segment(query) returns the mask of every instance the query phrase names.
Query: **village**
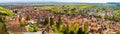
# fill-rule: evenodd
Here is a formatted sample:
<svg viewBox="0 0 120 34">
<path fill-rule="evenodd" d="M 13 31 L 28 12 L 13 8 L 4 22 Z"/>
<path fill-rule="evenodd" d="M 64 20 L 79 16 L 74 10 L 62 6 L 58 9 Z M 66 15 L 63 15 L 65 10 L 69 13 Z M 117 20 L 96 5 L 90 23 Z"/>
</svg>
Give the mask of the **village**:
<svg viewBox="0 0 120 34">
<path fill-rule="evenodd" d="M 88 8 L 83 9 L 79 8 L 72 8 L 74 9 L 64 8 L 68 6 L 60 6 L 57 8 L 55 8 L 46 9 L 46 7 L 40 7 L 38 8 L 34 7 L 18 8 L 12 9 L 13 13 L 15 13 L 15 16 L 13 16 L 10 18 L 10 22 L 9 20 L 7 24 L 8 26 L 7 25 L 8 29 L 8 30 L 10 33 L 19 34 L 23 32 L 32 32 L 43 31 L 44 34 L 48 34 L 46 33 L 52 34 L 54 33 L 55 34 L 55 32 L 59 32 L 61 33 L 66 31 L 63 31 L 67 28 L 69 29 L 67 30 L 69 34 L 70 34 L 69 31 L 74 31 L 74 34 L 76 34 L 76 33 L 78 34 L 79 32 L 75 32 L 79 30 L 79 29 L 83 29 L 81 30 L 83 31 L 87 30 L 87 34 L 89 31 L 89 34 L 99 34 L 97 33 L 104 34 L 116 34 L 117 31 L 119 31 L 119 24 L 120 26 L 119 22 L 112 20 L 107 19 L 106 16 L 114 16 L 113 13 L 115 12 L 112 12 L 116 10 L 112 9 L 114 10 L 106 9 L 92 8 L 92 9 L 90 8 L 86 9 Z M 58 9 L 57 11 L 59 12 L 55 12 L 55 10 L 53 9 Z M 87 28 L 85 28 L 85 24 L 87 24 L 87 26 L 86 26 Z M 15 32 L 20 32 L 18 33 L 13 33 Z M 76 12 L 71 12 L 74 11 Z M 57 27 L 55 26 L 59 26 Z M 39 9 L 40 8 L 42 9 Z M 69 10 L 66 10 L 67 9 Z M 59 27 L 60 26 L 60 29 Z"/>
</svg>

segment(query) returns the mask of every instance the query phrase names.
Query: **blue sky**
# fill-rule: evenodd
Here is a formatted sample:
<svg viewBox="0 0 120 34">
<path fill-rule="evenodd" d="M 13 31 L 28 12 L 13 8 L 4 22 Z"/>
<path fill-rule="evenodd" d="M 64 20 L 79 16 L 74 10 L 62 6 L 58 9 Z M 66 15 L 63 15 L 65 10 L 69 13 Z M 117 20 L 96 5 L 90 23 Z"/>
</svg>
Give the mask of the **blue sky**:
<svg viewBox="0 0 120 34">
<path fill-rule="evenodd" d="M 120 2 L 120 0 L 0 0 L 0 2 L 81 2 L 94 3 L 100 3 L 113 2 Z"/>
</svg>

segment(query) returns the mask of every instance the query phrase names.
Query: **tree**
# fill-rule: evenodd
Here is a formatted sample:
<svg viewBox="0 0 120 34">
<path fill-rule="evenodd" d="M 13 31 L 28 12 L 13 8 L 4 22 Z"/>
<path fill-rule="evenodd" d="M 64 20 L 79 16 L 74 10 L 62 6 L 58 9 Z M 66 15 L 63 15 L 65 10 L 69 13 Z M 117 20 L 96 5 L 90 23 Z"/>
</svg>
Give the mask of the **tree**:
<svg viewBox="0 0 120 34">
<path fill-rule="evenodd" d="M 49 17 L 45 18 L 45 22 L 44 25 L 48 25 L 49 23 L 49 19 L 47 18 Z"/>
<path fill-rule="evenodd" d="M 34 28 L 30 26 L 28 28 L 28 32 L 36 32 L 38 31 Z"/>
<path fill-rule="evenodd" d="M 120 10 L 116 10 L 114 13 L 115 15 L 120 16 Z"/>
<path fill-rule="evenodd" d="M 15 13 L 17 13 L 19 11 L 16 9 L 12 11 Z"/>
<path fill-rule="evenodd" d="M 62 33 L 67 34 L 73 33 L 71 30 L 70 25 L 72 24 L 67 24 L 67 27 L 66 27 L 64 32 Z"/>
<path fill-rule="evenodd" d="M 86 21 L 85 20 L 84 27 L 84 34 L 88 34 L 88 25 Z"/>
<path fill-rule="evenodd" d="M 27 15 L 26 20 L 30 20 L 30 15 Z"/>
<path fill-rule="evenodd" d="M 50 26 L 54 25 L 54 21 L 53 18 L 50 18 Z"/>
<path fill-rule="evenodd" d="M 83 34 L 84 32 L 83 33 L 82 28 L 79 28 L 78 32 L 76 33 L 79 34 Z"/>
<path fill-rule="evenodd" d="M 57 28 L 59 28 L 62 23 L 60 15 L 58 21 L 56 24 Z"/>
<path fill-rule="evenodd" d="M 0 7 L 0 15 L 12 16 L 14 15 L 11 10 L 10 10 Z"/>
<path fill-rule="evenodd" d="M 1 29 L 0 34 L 9 34 L 7 31 L 7 30 L 5 22 L 7 22 L 3 20 L 5 20 L 5 18 L 1 16 L 13 16 L 14 15 L 10 10 L 0 7 L 0 31 Z"/>
<path fill-rule="evenodd" d="M 79 26 L 76 22 L 74 25 L 73 23 L 73 30 L 74 34 L 77 34 L 78 29 L 79 31 Z"/>
<path fill-rule="evenodd" d="M 24 27 L 24 21 L 22 20 L 20 20 L 20 27 Z"/>
<path fill-rule="evenodd" d="M 116 34 L 120 34 L 120 30 L 116 32 Z"/>
</svg>

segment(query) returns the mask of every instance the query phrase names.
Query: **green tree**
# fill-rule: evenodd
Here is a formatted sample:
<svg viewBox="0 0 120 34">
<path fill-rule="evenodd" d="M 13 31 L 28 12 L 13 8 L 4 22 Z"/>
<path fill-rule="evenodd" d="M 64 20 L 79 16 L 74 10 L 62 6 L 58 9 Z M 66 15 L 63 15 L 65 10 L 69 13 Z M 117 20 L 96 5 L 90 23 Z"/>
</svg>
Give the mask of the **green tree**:
<svg viewBox="0 0 120 34">
<path fill-rule="evenodd" d="M 47 18 L 49 17 L 45 18 L 45 22 L 44 25 L 48 25 L 49 23 L 49 19 Z"/>
<path fill-rule="evenodd" d="M 72 25 L 74 26 L 70 28 L 74 28 L 73 29 L 74 34 L 77 34 L 77 32 L 79 29 L 79 25 L 76 23 Z"/>
<path fill-rule="evenodd" d="M 30 15 L 27 15 L 26 20 L 30 20 Z"/>
<path fill-rule="evenodd" d="M 54 25 L 54 21 L 53 18 L 50 18 L 50 26 Z"/>
<path fill-rule="evenodd" d="M 36 29 L 32 27 L 28 27 L 28 31 L 31 32 L 37 32 L 37 30 Z"/>
<path fill-rule="evenodd" d="M 62 33 L 66 34 L 70 34 L 71 33 L 69 32 L 74 33 L 71 31 L 70 24 L 67 24 L 67 27 L 66 27 L 64 32 Z"/>
<path fill-rule="evenodd" d="M 0 7 L 0 15 L 11 16 L 13 16 L 14 15 L 11 10 L 10 10 Z"/>
<path fill-rule="evenodd" d="M 20 20 L 20 27 L 24 27 L 24 21 L 22 20 Z"/>
<path fill-rule="evenodd" d="M 83 33 L 82 28 L 79 28 L 78 32 L 76 33 L 79 34 L 83 34 L 84 32 Z"/>
<path fill-rule="evenodd" d="M 84 27 L 84 34 L 88 34 L 88 24 L 85 20 Z"/>
<path fill-rule="evenodd" d="M 13 14 L 10 10 L 0 7 L 0 31 L 1 29 L 0 34 L 10 34 L 7 32 L 7 28 L 5 22 L 6 22 L 4 17 L 1 16 L 13 16 Z"/>
<path fill-rule="evenodd" d="M 19 11 L 16 9 L 12 11 L 15 13 L 17 13 Z"/>
<path fill-rule="evenodd" d="M 62 23 L 60 15 L 58 21 L 56 24 L 57 28 L 59 28 Z"/>
<path fill-rule="evenodd" d="M 115 15 L 120 16 L 120 10 L 117 10 L 113 13 L 115 13 Z"/>
</svg>

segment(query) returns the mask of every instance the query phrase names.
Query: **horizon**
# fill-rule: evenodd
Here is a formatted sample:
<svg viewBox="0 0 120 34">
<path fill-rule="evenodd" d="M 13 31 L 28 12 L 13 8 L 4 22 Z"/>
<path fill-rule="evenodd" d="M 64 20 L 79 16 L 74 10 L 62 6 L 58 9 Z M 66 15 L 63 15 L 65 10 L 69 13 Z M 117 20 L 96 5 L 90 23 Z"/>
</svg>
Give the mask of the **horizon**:
<svg viewBox="0 0 120 34">
<path fill-rule="evenodd" d="M 71 2 L 84 3 L 102 3 L 115 2 L 120 2 L 120 0 L 0 0 L 0 3 L 23 3 L 28 2 L 32 3 L 41 2 Z"/>
</svg>

